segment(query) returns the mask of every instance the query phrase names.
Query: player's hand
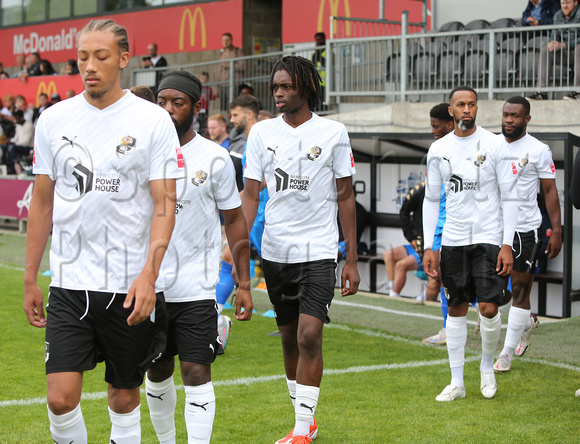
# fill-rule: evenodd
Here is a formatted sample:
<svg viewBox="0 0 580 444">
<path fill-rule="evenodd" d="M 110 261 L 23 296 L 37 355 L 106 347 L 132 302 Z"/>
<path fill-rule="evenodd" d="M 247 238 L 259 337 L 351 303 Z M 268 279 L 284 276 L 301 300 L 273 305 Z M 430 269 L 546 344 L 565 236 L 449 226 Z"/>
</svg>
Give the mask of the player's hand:
<svg viewBox="0 0 580 444">
<path fill-rule="evenodd" d="M 144 273 L 141 273 L 135 280 L 130 287 L 123 305 L 124 309 L 129 309 L 134 302 L 133 311 L 127 319 L 128 325 L 136 325 L 142 322 L 149 317 L 153 310 L 156 303 L 155 280 Z"/>
<path fill-rule="evenodd" d="M 360 278 L 357 267 L 357 263 L 351 263 L 347 262 L 344 266 L 342 271 L 341 278 L 341 294 L 343 297 L 356 294 L 360 283 Z"/>
<path fill-rule="evenodd" d="M 46 328 L 46 320 L 43 305 L 43 294 L 37 283 L 25 284 L 25 289 L 23 307 L 29 323 L 38 328 Z"/>
<path fill-rule="evenodd" d="M 426 249 L 423 254 L 423 269 L 426 274 L 433 279 L 437 279 L 437 275 L 438 277 L 436 266 L 434 254 L 432 249 Z"/>
<path fill-rule="evenodd" d="M 561 233 L 559 232 L 552 231 L 549 240 L 545 253 L 548 255 L 548 259 L 551 259 L 555 257 L 560 253 L 562 245 L 562 240 Z"/>
<path fill-rule="evenodd" d="M 496 270 L 500 276 L 510 276 L 513 266 L 513 255 L 511 246 L 503 244 L 501 248 L 497 261 Z"/>
<path fill-rule="evenodd" d="M 235 299 L 236 305 L 235 316 L 234 314 L 236 320 L 244 321 L 248 321 L 251 319 L 254 307 L 251 292 L 249 289 L 238 288 Z"/>
</svg>

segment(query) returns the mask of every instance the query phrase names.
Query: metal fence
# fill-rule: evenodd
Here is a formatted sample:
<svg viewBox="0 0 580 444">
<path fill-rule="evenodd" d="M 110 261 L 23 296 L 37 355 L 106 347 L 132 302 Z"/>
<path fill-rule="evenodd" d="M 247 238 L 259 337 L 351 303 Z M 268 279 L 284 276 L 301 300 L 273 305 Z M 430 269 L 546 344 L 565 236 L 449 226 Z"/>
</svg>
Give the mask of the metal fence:
<svg viewBox="0 0 580 444">
<path fill-rule="evenodd" d="M 401 34 L 371 37 L 328 39 L 326 43 L 326 76 L 325 101 L 329 110 L 336 109 L 337 104 L 349 102 L 354 103 L 433 100 L 444 99 L 450 90 L 456 86 L 466 84 L 476 89 L 480 96 L 491 100 L 515 94 L 525 94 L 540 91 L 553 98 L 558 98 L 572 91 L 580 90 L 580 85 L 575 85 L 576 59 L 580 64 L 580 45 L 576 46 L 577 51 L 562 50 L 550 52 L 547 47 L 553 33 L 564 33 L 573 42 L 580 40 L 580 25 L 571 25 L 522 28 L 518 27 L 447 32 L 407 33 L 408 27 L 403 20 Z M 186 70 L 198 76 L 204 72 L 208 74 L 207 86 L 213 94 L 208 113 L 227 111 L 230 100 L 238 95 L 238 88 L 243 84 L 250 84 L 264 109 L 275 112 L 268 85 L 272 67 L 283 55 L 295 54 L 311 58 L 314 48 L 243 57 L 222 62 L 218 61 L 176 66 L 169 69 Z M 157 71 L 165 71 L 168 68 L 133 70 L 132 85 L 155 86 Z M 235 75 L 225 79 L 223 73 L 226 68 Z M 545 85 L 539 82 L 541 72 L 545 74 Z"/>
</svg>

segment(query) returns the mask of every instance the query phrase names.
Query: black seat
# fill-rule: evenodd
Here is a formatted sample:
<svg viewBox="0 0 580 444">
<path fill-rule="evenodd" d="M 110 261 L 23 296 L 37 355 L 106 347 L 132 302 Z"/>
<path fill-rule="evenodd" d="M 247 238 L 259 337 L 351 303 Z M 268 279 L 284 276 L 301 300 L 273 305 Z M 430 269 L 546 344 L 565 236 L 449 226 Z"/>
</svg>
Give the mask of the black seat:
<svg viewBox="0 0 580 444">
<path fill-rule="evenodd" d="M 413 79 L 417 82 L 423 85 L 430 85 L 438 72 L 438 67 L 439 57 L 445 49 L 445 43 L 438 41 L 432 41 L 424 47 L 420 53 L 416 55 L 413 66 Z"/>
<path fill-rule="evenodd" d="M 512 38 L 509 38 L 500 43 L 498 51 L 495 58 L 495 66 L 494 73 L 496 81 L 498 85 L 507 85 L 515 80 L 515 75 L 517 71 L 516 55 L 521 49 L 521 40 L 517 36 Z"/>
<path fill-rule="evenodd" d="M 386 78 L 388 82 L 400 83 L 401 79 L 402 63 L 400 51 L 387 57 L 386 64 Z M 415 42 L 410 42 L 407 47 L 407 61 L 406 59 L 407 72 L 410 79 L 412 70 L 412 62 L 414 58 L 422 49 L 420 44 Z"/>
<path fill-rule="evenodd" d="M 489 39 L 483 39 L 471 44 L 473 45 L 467 50 L 464 62 L 464 79 L 467 84 L 480 86 L 485 81 L 489 72 Z"/>
<path fill-rule="evenodd" d="M 547 46 L 549 38 L 545 36 L 540 36 L 527 40 L 525 47 L 521 47 L 516 53 L 517 73 L 517 80 L 524 86 L 534 86 L 537 79 L 539 58 L 542 47 Z"/>
<path fill-rule="evenodd" d="M 460 31 L 464 29 L 464 24 L 458 21 L 452 21 L 444 24 L 440 27 L 439 32 L 449 32 Z"/>
<path fill-rule="evenodd" d="M 441 81 L 442 87 L 448 88 L 461 83 L 463 75 L 464 58 L 468 48 L 468 43 L 464 40 L 459 40 L 448 45 L 441 55 L 440 60 L 440 73 L 439 80 Z"/>
</svg>

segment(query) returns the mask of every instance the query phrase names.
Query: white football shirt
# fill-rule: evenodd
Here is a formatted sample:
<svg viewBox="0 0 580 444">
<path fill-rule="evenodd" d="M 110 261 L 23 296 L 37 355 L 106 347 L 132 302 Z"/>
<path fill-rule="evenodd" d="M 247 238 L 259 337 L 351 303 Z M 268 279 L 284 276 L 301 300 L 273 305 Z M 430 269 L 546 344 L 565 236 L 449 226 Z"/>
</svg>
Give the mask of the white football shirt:
<svg viewBox="0 0 580 444">
<path fill-rule="evenodd" d="M 540 179 L 556 179 L 556 171 L 550 148 L 534 137 L 526 133 L 524 137 L 512 143 L 507 143 L 503 134 L 499 135 L 502 141 L 506 143 L 509 154 L 512 158 L 512 164 L 518 175 L 517 190 L 519 210 L 516 231 L 521 232 L 528 232 L 541 227 L 542 215 L 537 203 L 537 195 L 539 191 Z"/>
<path fill-rule="evenodd" d="M 156 105 L 143 100 L 126 91 L 121 99 L 102 110 L 91 106 L 81 94 L 54 105 L 44 111 L 38 121 L 35 134 L 34 173 L 48 175 L 55 183 L 52 238 L 50 256 L 52 285 L 68 289 L 126 293 L 135 278 L 140 274 L 147 258 L 150 228 L 154 204 L 149 185 L 149 181 L 182 176 L 178 163 L 179 142 L 174 125 L 167 112 Z"/>
<path fill-rule="evenodd" d="M 249 135 L 246 154 L 245 178 L 261 181 L 266 180 L 269 197 L 265 210 L 265 225 L 262 243 L 262 255 L 265 259 L 280 263 L 298 263 L 326 259 L 336 259 L 338 246 L 337 203 L 336 179 L 349 177 L 355 174 L 355 166 L 350 143 L 346 129 L 342 123 L 322 118 L 313 113 L 312 118 L 295 128 L 287 124 L 282 117 L 262 121 L 253 126 Z"/>
<path fill-rule="evenodd" d="M 505 184 L 507 188 L 514 188 L 517 175 L 512 169 L 506 146 L 492 133 L 478 126 L 475 132 L 467 137 L 459 137 L 453 132 L 434 142 L 431 146 L 427 158 L 426 198 L 432 201 L 439 199 L 441 183 L 445 184 L 447 216 L 442 235 L 442 246 L 461 246 L 484 243 L 500 246 L 509 240 L 504 239 L 500 185 Z M 513 243 L 513 233 L 510 234 L 509 245 Z M 426 238 L 426 248 L 433 244 Z M 515 188 L 513 194 L 515 198 Z"/>
<path fill-rule="evenodd" d="M 164 257 L 160 274 L 165 286 L 164 291 L 166 302 L 185 302 L 206 299 L 215 299 L 215 290 L 219 275 L 221 244 L 221 230 L 219 210 L 228 210 L 240 207 L 241 203 L 236 183 L 236 175 L 233 163 L 228 152 L 219 145 L 198 135 L 188 143 L 181 147 L 185 164 L 185 180 L 177 181 L 176 223 L 168 249 Z"/>
</svg>

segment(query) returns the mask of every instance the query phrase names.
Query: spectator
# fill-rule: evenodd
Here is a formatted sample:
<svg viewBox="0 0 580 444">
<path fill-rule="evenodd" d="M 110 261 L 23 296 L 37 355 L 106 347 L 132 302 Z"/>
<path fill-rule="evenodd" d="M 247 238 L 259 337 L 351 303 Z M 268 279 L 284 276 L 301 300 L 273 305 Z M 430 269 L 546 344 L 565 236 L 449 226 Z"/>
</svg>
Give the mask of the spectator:
<svg viewBox="0 0 580 444">
<path fill-rule="evenodd" d="M 147 49 L 149 56 L 143 57 L 142 62 L 142 68 L 153 68 L 164 67 L 168 66 L 167 60 L 163 56 L 158 54 L 158 47 L 156 43 L 149 43 Z"/>
<path fill-rule="evenodd" d="M 50 61 L 46 60 L 41 60 L 40 63 L 40 67 L 41 75 L 55 75 L 56 73 Z"/>
<path fill-rule="evenodd" d="M 324 32 L 319 32 L 315 34 L 315 43 L 318 48 L 313 52 L 311 59 L 315 66 L 321 78 L 323 104 L 325 99 L 325 90 L 326 68 L 326 48 L 319 48 L 326 45 L 326 37 Z M 319 110 L 323 110 L 325 105 L 321 104 Z"/>
<path fill-rule="evenodd" d="M 580 86 L 580 32 L 576 29 L 571 29 L 554 29 L 551 35 L 551 40 L 548 45 L 541 50 L 538 68 L 538 79 L 537 84 L 538 90 L 547 86 L 548 79 L 552 77 L 555 64 L 564 66 L 565 68 L 562 72 L 566 72 L 566 67 L 574 66 L 574 86 Z M 578 13 L 578 0 L 561 0 L 561 10 L 554 15 L 553 25 L 575 24 L 580 23 L 580 13 Z M 528 97 L 537 100 L 547 100 L 547 93 L 539 91 Z M 580 98 L 580 92 L 573 91 L 563 99 L 576 99 Z"/>
<path fill-rule="evenodd" d="M 42 75 L 41 66 L 41 58 L 39 52 L 28 54 L 25 58 L 26 71 L 19 74 L 18 77 L 21 81 L 26 82 L 27 78 L 33 76 L 38 76 Z"/>
<path fill-rule="evenodd" d="M 51 105 L 53 105 L 61 101 L 61 98 L 59 94 L 57 93 L 53 93 L 51 96 Z"/>
<path fill-rule="evenodd" d="M 14 96 L 10 94 L 6 94 L 3 98 L 4 106 L 0 111 L 1 114 L 7 117 L 12 117 L 12 113 L 15 109 Z"/>
<path fill-rule="evenodd" d="M 224 84 L 230 80 L 230 62 L 225 62 L 220 64 L 218 70 L 218 82 L 220 82 L 220 89 L 219 93 L 220 97 L 220 106 L 222 110 L 228 109 L 228 106 L 230 101 L 229 94 L 229 84 Z M 224 33 L 222 36 L 222 48 L 220 58 L 223 61 L 244 56 L 245 55 L 242 49 L 234 46 L 233 43 L 233 38 L 231 33 Z M 236 61 L 234 64 L 234 79 L 240 79 L 245 75 L 246 61 Z"/>
<path fill-rule="evenodd" d="M 65 92 L 65 99 L 68 99 L 73 97 L 76 96 L 76 93 L 74 89 L 70 89 Z"/>
<path fill-rule="evenodd" d="M 17 95 L 15 98 L 15 108 L 16 110 L 20 110 L 23 114 L 24 115 L 24 119 L 28 122 L 33 122 L 33 117 L 34 111 L 32 107 L 28 107 L 26 101 L 26 99 L 21 95 Z"/>
<path fill-rule="evenodd" d="M 21 74 L 26 73 L 26 68 L 25 55 L 23 54 L 19 54 L 17 55 L 16 56 L 16 65 L 19 69 L 16 73 L 11 76 L 13 78 L 19 78 Z"/>
<path fill-rule="evenodd" d="M 560 3 L 556 0 L 529 0 L 525 9 L 522 15 L 521 24 L 523 26 L 537 26 L 552 25 L 554 16 L 560 9 Z"/>
<path fill-rule="evenodd" d="M 210 140 L 211 140 L 217 143 L 228 150 L 230 146 L 230 140 L 228 136 L 226 123 L 225 119 L 222 114 L 214 114 L 208 118 L 208 132 Z"/>
<path fill-rule="evenodd" d="M 10 78 L 10 77 L 8 73 L 4 71 L 2 62 L 0 62 L 0 79 L 5 79 Z"/>
<path fill-rule="evenodd" d="M 64 66 L 60 69 L 60 74 L 66 75 L 70 75 L 79 74 L 78 66 L 76 60 L 72 59 L 69 59 Z"/>
<path fill-rule="evenodd" d="M 206 84 L 209 82 L 209 72 L 202 72 L 199 78 L 202 83 L 202 88 L 200 100 L 201 102 L 201 108 L 197 117 L 198 117 L 200 124 L 200 128 L 199 132 L 202 136 L 206 137 L 208 121 L 209 111 L 210 102 L 216 99 L 217 97 L 214 93 L 212 88 Z"/>
<path fill-rule="evenodd" d="M 130 91 L 135 95 L 145 100 L 147 100 L 153 103 L 156 103 L 155 96 L 153 92 L 150 87 L 138 85 L 130 88 Z"/>
<path fill-rule="evenodd" d="M 36 123 L 42 112 L 50 106 L 51 104 L 49 100 L 48 96 L 46 93 L 43 93 L 39 94 L 38 99 L 39 107 L 34 109 L 33 114 L 33 122 L 36 126 Z"/>
<path fill-rule="evenodd" d="M 240 84 L 238 88 L 238 95 L 254 95 L 254 90 L 252 86 L 249 82 L 245 82 L 245 83 Z"/>
<path fill-rule="evenodd" d="M 412 188 L 407 195 L 401 207 L 400 216 L 404 236 L 410 244 L 394 248 L 389 250 L 384 253 L 385 265 L 389 281 L 390 297 L 398 297 L 406 282 L 406 272 L 416 270 L 422 271 L 421 261 L 423 244 L 422 221 L 422 207 L 425 190 L 423 182 Z"/>
<path fill-rule="evenodd" d="M 275 118 L 274 114 L 269 111 L 265 110 L 260 110 L 258 117 L 258 121 L 260 121 Z"/>
<path fill-rule="evenodd" d="M 15 121 L 15 133 L 8 144 L 2 146 L 4 162 L 7 165 L 9 174 L 20 174 L 22 171 L 21 161 L 27 161 L 33 148 L 34 134 L 34 127 L 32 123 L 24 119 L 24 116 L 21 110 L 15 110 L 13 114 Z"/>
</svg>

